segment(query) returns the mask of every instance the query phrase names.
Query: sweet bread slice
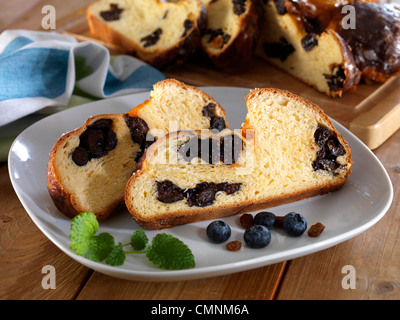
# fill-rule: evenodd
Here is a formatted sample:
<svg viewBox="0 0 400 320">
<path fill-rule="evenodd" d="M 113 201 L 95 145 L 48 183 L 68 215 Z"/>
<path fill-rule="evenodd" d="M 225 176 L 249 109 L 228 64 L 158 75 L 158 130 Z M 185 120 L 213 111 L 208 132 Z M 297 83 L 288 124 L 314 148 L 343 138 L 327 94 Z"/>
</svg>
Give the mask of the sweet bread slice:
<svg viewBox="0 0 400 320">
<path fill-rule="evenodd" d="M 256 50 L 256 55 L 266 60 L 321 92 L 333 97 L 340 97 L 344 92 L 354 89 L 360 80 L 361 74 L 356 65 L 351 50 L 348 45 L 335 30 L 326 28 L 316 19 L 308 19 L 303 10 L 304 2 L 277 0 L 271 0 L 264 4 L 265 14 L 264 23 Z M 328 14 L 327 25 L 331 18 L 329 10 L 320 12 L 319 18 Z M 325 8 L 328 4 L 320 5 Z M 313 9 L 315 6 L 310 5 Z"/>
<path fill-rule="evenodd" d="M 141 159 L 137 170 L 128 181 L 125 193 L 126 205 L 136 222 L 144 228 L 161 229 L 192 222 L 222 217 L 271 207 L 330 192 L 338 189 L 345 183 L 351 172 L 351 152 L 347 143 L 320 108 L 308 101 L 286 91 L 265 88 L 251 91 L 246 97 L 248 114 L 240 132 L 225 130 L 218 134 L 214 134 L 207 131 L 179 131 L 163 137 L 146 150 L 145 154 Z"/>
<path fill-rule="evenodd" d="M 151 98 L 125 114 L 105 114 L 92 117 L 85 122 L 83 126 L 64 135 L 56 142 L 49 156 L 47 175 L 47 186 L 51 197 L 56 206 L 62 213 L 71 218 L 84 211 L 92 211 L 100 221 L 109 217 L 124 208 L 124 196 L 125 186 L 137 166 L 137 162 L 145 149 L 157 139 L 169 132 L 169 125 L 173 130 L 190 128 L 199 129 L 213 129 L 217 132 L 228 127 L 222 107 L 208 94 L 196 88 L 172 79 L 168 79 L 155 84 L 151 93 Z"/>
<path fill-rule="evenodd" d="M 207 27 L 201 41 L 203 50 L 214 65 L 222 69 L 233 70 L 250 59 L 253 54 L 259 33 L 260 25 L 262 14 L 262 8 L 259 4 L 258 0 L 202 0 L 206 8 L 208 18 Z"/>
<path fill-rule="evenodd" d="M 116 45 L 128 52 L 153 65 L 160 68 L 169 63 L 182 61 L 195 52 L 200 46 L 201 33 L 205 27 L 207 19 L 207 15 L 203 4 L 198 0 L 163 1 L 159 0 L 98 0 L 89 6 L 87 10 L 87 18 L 91 33 L 96 38 Z"/>
</svg>

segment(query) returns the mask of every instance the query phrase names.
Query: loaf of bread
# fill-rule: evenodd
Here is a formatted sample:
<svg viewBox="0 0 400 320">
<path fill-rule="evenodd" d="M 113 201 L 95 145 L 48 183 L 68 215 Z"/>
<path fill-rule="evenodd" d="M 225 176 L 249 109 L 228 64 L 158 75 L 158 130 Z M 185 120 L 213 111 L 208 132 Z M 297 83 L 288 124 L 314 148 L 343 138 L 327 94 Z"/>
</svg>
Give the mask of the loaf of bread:
<svg viewBox="0 0 400 320">
<path fill-rule="evenodd" d="M 265 88 L 251 91 L 246 97 L 247 107 L 246 121 L 238 133 L 227 129 L 216 134 L 205 130 L 199 131 L 181 131 L 170 133 L 159 140 L 148 148 L 138 164 L 138 168 L 129 180 L 125 192 L 125 201 L 128 209 L 137 223 L 144 228 L 153 229 L 161 229 L 192 222 L 219 218 L 231 215 L 263 209 L 338 190 L 345 183 L 351 172 L 351 152 L 347 143 L 320 108 L 308 101 L 286 91 Z"/>
<path fill-rule="evenodd" d="M 332 29 L 327 30 L 313 20 L 304 19 L 304 12 L 299 7 L 304 1 L 297 2 L 276 0 L 269 1 L 264 5 L 265 13 L 264 24 L 256 51 L 257 55 L 263 58 L 297 78 L 314 87 L 319 91 L 333 97 L 340 97 L 345 92 L 355 88 L 361 78 L 361 74 L 356 65 L 351 50 L 345 41 Z"/>
<path fill-rule="evenodd" d="M 211 61 L 220 69 L 229 70 L 235 70 L 239 66 L 243 66 L 252 57 L 259 34 L 260 25 L 262 16 L 262 8 L 258 0 L 201 0 L 205 5 L 208 17 L 207 27 L 201 41 L 203 50 Z"/>
<path fill-rule="evenodd" d="M 337 10 L 328 28 L 335 30 L 344 40 L 350 47 L 357 67 L 362 73 L 362 78 L 367 82 L 383 82 L 400 71 L 400 4 L 367 2 L 363 1 L 353 2 L 354 14 L 354 24 L 355 28 L 344 28 L 342 22 L 343 18 L 343 14 Z"/>
<path fill-rule="evenodd" d="M 65 134 L 57 141 L 50 154 L 47 175 L 47 185 L 50 195 L 56 206 L 62 213 L 71 218 L 84 211 L 92 211 L 100 221 L 109 217 L 124 208 L 124 193 L 126 183 L 136 169 L 137 163 L 146 148 L 159 138 L 171 130 L 184 129 L 212 129 L 217 132 L 229 127 L 225 120 L 225 113 L 221 106 L 210 96 L 201 90 L 172 79 L 168 79 L 155 84 L 150 99 L 124 114 L 105 114 L 92 117 L 87 120 L 82 127 Z"/>
<path fill-rule="evenodd" d="M 334 97 L 341 96 L 344 92 L 355 89 L 360 80 L 368 82 L 383 82 L 400 71 L 400 6 L 397 4 L 381 3 L 377 0 L 358 0 L 354 1 L 340 0 L 323 1 L 319 0 L 271 0 L 264 4 L 265 19 L 257 47 L 256 54 L 322 92 Z M 353 11 L 345 7 L 349 4 Z"/>
<path fill-rule="evenodd" d="M 87 10 L 87 18 L 91 33 L 94 37 L 121 47 L 126 51 L 155 66 L 160 68 L 169 63 L 174 63 L 183 61 L 194 53 L 200 46 L 202 32 L 206 26 L 207 16 L 204 6 L 200 0 L 163 1 L 159 0 L 98 0 L 89 6 Z"/>
<path fill-rule="evenodd" d="M 88 7 L 87 17 L 92 36 L 123 48 L 122 49 L 159 68 L 188 59 L 200 48 L 218 69 L 234 72 L 239 66 L 243 67 L 254 53 L 321 92 L 333 97 L 341 97 L 345 92 L 355 90 L 361 79 L 367 82 L 383 82 L 400 71 L 400 4 L 381 3 L 377 0 L 271 0 L 267 1 L 253 0 L 185 0 L 173 1 L 151 0 L 98 0 Z M 347 18 L 348 10 L 344 6 L 351 4 L 355 16 Z"/>
</svg>

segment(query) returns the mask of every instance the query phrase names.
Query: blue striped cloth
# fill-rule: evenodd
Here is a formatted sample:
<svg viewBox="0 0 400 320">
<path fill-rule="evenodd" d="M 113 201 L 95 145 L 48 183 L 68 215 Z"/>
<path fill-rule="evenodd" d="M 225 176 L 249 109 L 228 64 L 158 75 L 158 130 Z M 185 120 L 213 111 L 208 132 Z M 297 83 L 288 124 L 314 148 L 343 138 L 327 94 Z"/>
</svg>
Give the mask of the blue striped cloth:
<svg viewBox="0 0 400 320">
<path fill-rule="evenodd" d="M 156 69 L 133 57 L 124 55 L 111 58 L 107 48 L 93 42 L 78 42 L 72 37 L 58 33 L 23 30 L 6 30 L 0 36 L 0 127 L 47 107 L 58 107 L 68 105 L 72 95 L 76 94 L 99 99 L 134 93 L 151 89 L 155 82 L 165 79 L 164 75 Z"/>
</svg>

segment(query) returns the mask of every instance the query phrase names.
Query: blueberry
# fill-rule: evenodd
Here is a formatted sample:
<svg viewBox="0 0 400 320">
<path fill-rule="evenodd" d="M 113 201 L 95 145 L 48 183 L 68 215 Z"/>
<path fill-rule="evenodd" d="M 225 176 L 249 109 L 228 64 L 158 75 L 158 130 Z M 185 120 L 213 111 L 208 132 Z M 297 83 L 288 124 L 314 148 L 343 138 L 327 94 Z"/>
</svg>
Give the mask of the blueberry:
<svg viewBox="0 0 400 320">
<path fill-rule="evenodd" d="M 260 212 L 255 215 L 253 222 L 254 225 L 262 225 L 270 229 L 274 227 L 276 222 L 276 215 L 270 212 Z"/>
<path fill-rule="evenodd" d="M 294 212 L 291 212 L 286 215 L 285 215 L 283 219 L 282 224 L 283 229 L 287 232 L 289 236 L 297 237 L 303 234 L 307 228 L 307 224 L 306 220 L 303 216 L 299 214 Z"/>
<path fill-rule="evenodd" d="M 219 220 L 218 221 L 214 221 L 207 226 L 206 233 L 207 235 L 210 240 L 215 243 L 221 243 L 226 241 L 231 235 L 231 229 L 228 224 L 224 223 L 226 222 Z"/>
<path fill-rule="evenodd" d="M 261 248 L 265 247 L 270 243 L 271 239 L 271 234 L 268 228 L 262 225 L 253 225 L 245 231 L 244 236 L 244 240 L 247 245 L 252 248 Z"/>
</svg>

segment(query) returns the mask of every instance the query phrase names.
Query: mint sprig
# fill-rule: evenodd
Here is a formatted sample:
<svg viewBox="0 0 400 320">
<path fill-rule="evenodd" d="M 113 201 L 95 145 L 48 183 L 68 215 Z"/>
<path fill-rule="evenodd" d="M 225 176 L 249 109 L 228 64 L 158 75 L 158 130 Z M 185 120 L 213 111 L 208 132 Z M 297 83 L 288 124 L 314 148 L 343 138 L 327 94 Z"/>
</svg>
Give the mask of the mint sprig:
<svg viewBox="0 0 400 320">
<path fill-rule="evenodd" d="M 77 254 L 96 262 L 105 261 L 105 263 L 114 266 L 118 266 L 124 264 L 126 258 L 126 254 L 146 254 L 147 258 L 157 266 L 164 269 L 183 269 L 192 268 L 196 265 L 193 254 L 189 247 L 180 240 L 170 235 L 164 233 L 158 234 L 154 237 L 151 244 L 147 245 L 149 240 L 143 229 L 136 230 L 130 238 L 130 242 L 125 245 L 121 243 L 115 244 L 113 236 L 108 233 L 102 233 L 96 235 L 99 225 L 95 215 L 90 212 L 83 212 L 72 219 L 70 237 L 71 241 L 70 246 Z M 122 247 L 130 245 L 134 251 L 124 251 Z"/>
</svg>

